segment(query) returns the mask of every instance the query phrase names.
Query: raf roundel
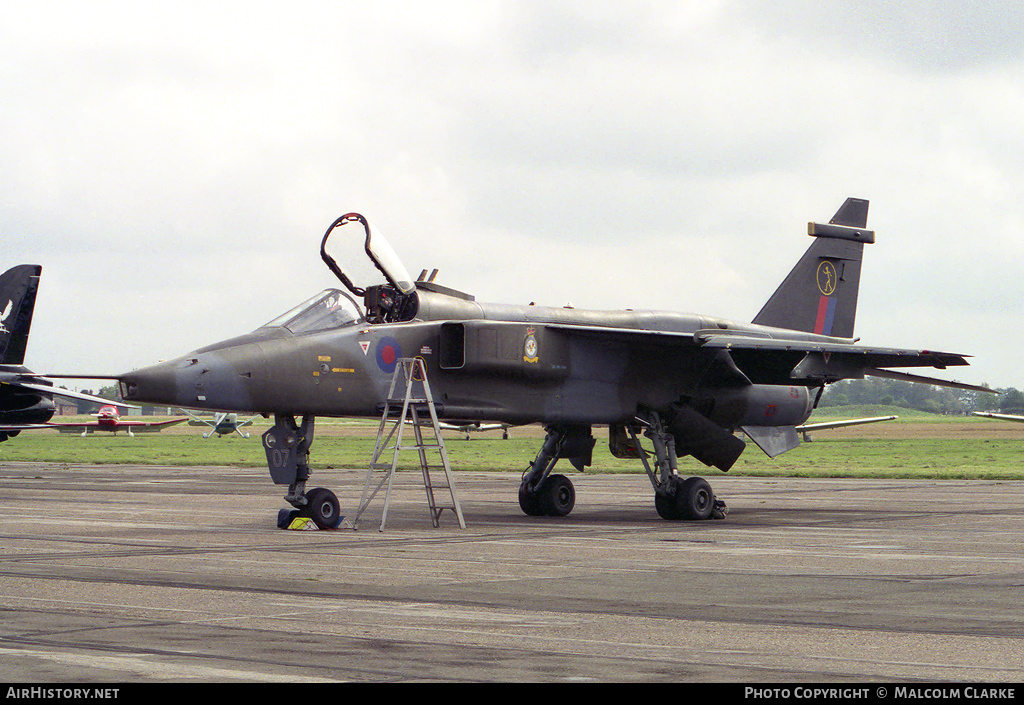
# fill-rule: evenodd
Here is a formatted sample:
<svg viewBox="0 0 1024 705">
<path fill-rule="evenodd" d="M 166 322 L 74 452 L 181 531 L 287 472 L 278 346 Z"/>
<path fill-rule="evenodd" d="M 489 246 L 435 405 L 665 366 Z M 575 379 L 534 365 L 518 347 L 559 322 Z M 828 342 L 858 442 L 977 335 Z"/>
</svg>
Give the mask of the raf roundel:
<svg viewBox="0 0 1024 705">
<path fill-rule="evenodd" d="M 394 338 L 388 337 L 384 337 L 377 343 L 375 356 L 378 367 L 384 372 L 389 373 L 393 373 L 401 356 L 401 350 L 398 342 Z"/>
</svg>

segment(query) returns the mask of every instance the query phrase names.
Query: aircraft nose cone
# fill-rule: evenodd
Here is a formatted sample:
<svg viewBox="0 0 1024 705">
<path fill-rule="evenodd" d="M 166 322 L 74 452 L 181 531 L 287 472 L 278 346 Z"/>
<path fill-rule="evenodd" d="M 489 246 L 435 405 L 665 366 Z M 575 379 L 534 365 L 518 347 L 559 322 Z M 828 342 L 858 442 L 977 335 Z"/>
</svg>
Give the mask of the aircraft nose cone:
<svg viewBox="0 0 1024 705">
<path fill-rule="evenodd" d="M 227 410 L 248 410 L 252 407 L 251 374 L 242 374 L 237 371 L 234 359 L 215 350 L 191 355 L 126 373 L 119 377 L 123 398 L 127 401 L 202 409 Z"/>
<path fill-rule="evenodd" d="M 181 404 L 179 389 L 180 375 L 176 365 L 169 363 L 159 363 L 159 364 L 132 371 L 118 376 L 122 398 L 126 401 L 135 402 L 176 405 Z"/>
</svg>

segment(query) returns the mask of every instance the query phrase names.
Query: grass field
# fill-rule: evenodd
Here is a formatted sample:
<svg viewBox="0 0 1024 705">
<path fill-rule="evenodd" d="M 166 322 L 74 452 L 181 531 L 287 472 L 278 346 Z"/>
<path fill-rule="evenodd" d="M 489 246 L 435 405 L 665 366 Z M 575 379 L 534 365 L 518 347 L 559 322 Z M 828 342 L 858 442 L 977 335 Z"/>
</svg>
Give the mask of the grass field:
<svg viewBox="0 0 1024 705">
<path fill-rule="evenodd" d="M 946 417 L 887 407 L 846 407 L 815 414 L 813 421 L 864 416 L 900 415 L 897 421 L 817 432 L 812 442 L 771 460 L 751 444 L 729 474 L 761 476 L 1001 479 L 1024 479 L 1024 425 L 971 417 Z M 0 462 L 15 461 L 96 464 L 226 465 L 265 468 L 265 457 L 259 437 L 271 422 L 261 419 L 247 429 L 252 436 L 246 440 L 237 435 L 204 439 L 201 428 L 185 425 L 175 426 L 158 433 L 127 435 L 93 434 L 87 437 L 50 431 L 28 431 L 0 445 Z M 537 453 L 545 432 L 538 425 L 512 429 L 509 441 L 494 432 L 474 434 L 470 440 L 455 432 L 444 434 L 448 455 L 455 471 L 523 471 Z M 373 449 L 378 422 L 318 419 L 310 464 L 315 468 L 366 468 Z M 595 428 L 594 464 L 587 472 L 643 472 L 640 461 L 615 459 L 608 451 L 606 429 Z M 713 476 L 720 472 L 690 459 L 682 459 L 680 472 Z M 414 452 L 403 453 L 403 466 L 415 467 L 417 460 Z M 567 475 L 575 471 L 565 462 Z"/>
</svg>

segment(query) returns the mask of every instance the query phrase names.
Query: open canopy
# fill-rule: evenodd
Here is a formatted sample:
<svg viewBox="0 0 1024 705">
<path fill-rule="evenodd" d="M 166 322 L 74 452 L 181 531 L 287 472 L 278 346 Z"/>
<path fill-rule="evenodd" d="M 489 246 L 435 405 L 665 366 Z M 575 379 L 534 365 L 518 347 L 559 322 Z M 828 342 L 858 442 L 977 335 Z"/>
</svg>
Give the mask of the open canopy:
<svg viewBox="0 0 1024 705">
<path fill-rule="evenodd" d="M 358 296 L 363 296 L 368 288 L 377 283 L 372 280 L 372 272 L 367 273 L 366 268 L 359 265 L 364 262 L 356 249 L 361 242 L 366 257 L 393 288 L 403 295 L 409 295 L 416 289 L 415 284 L 383 234 L 376 230 L 372 231 L 366 219 L 358 213 L 349 213 L 337 219 L 324 235 L 321 246 L 321 257 L 331 270 L 349 290 Z"/>
</svg>

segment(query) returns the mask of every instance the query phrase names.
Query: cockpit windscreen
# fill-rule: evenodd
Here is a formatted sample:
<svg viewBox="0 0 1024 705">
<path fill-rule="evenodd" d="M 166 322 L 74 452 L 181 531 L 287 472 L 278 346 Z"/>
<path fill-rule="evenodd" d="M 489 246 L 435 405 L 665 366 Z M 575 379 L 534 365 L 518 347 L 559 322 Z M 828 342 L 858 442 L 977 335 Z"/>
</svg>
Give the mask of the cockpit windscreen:
<svg viewBox="0 0 1024 705">
<path fill-rule="evenodd" d="M 271 321 L 262 327 L 283 327 L 296 334 L 332 329 L 353 324 L 362 320 L 362 315 L 353 300 L 338 289 L 327 289 Z"/>
</svg>

